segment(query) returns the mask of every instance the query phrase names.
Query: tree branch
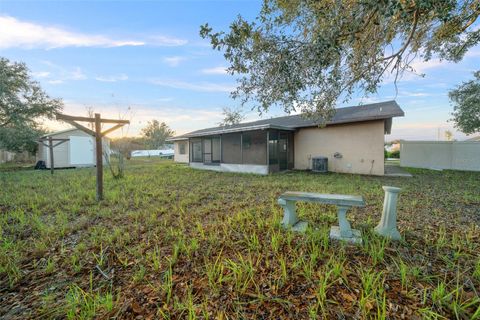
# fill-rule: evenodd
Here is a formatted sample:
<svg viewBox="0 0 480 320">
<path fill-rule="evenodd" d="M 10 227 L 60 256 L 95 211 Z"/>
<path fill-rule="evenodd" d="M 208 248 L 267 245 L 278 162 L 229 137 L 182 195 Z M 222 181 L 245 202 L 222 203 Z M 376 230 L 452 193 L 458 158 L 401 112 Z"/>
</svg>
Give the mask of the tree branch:
<svg viewBox="0 0 480 320">
<path fill-rule="evenodd" d="M 405 43 L 400 50 L 399 49 L 396 53 L 389 56 L 385 57 L 378 61 L 383 61 L 395 58 L 401 56 L 408 47 L 411 41 L 412 40 L 417 27 L 418 21 L 418 14 L 419 10 L 417 8 L 414 12 L 414 19 L 413 23 L 412 28 L 406 42 Z"/>
</svg>

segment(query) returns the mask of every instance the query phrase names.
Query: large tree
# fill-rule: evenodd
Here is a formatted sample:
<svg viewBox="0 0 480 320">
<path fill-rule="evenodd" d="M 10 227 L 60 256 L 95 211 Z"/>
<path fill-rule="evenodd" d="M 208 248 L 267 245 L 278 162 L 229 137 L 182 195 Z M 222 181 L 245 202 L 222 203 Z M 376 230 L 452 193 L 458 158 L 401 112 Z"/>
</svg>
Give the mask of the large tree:
<svg viewBox="0 0 480 320">
<path fill-rule="evenodd" d="M 472 134 L 480 131 L 480 71 L 474 72 L 474 79 L 466 82 L 464 82 L 454 89 L 449 92 L 449 97 L 454 107 L 453 118 L 452 120 L 457 128 L 465 134 Z"/>
<path fill-rule="evenodd" d="M 39 137 L 44 131 L 38 122 L 40 118 L 53 118 L 56 112 L 60 111 L 64 105 L 60 99 L 52 99 L 42 90 L 38 82 L 34 81 L 30 78 L 29 71 L 24 63 L 10 62 L 8 59 L 0 57 L 0 147 L 12 151 L 34 151 L 36 146 L 35 139 Z"/>
<path fill-rule="evenodd" d="M 386 76 L 398 79 L 405 70 L 414 71 L 410 66 L 414 58 L 426 60 L 437 58 L 458 62 L 469 49 L 480 41 L 480 29 L 475 23 L 480 13 L 480 1 L 476 0 L 345 0 L 341 1 L 325 0 L 264 0 L 262 9 L 255 21 L 247 21 L 240 16 L 232 23 L 228 32 L 216 32 L 207 24 L 201 26 L 200 35 L 210 40 L 214 49 L 222 50 L 226 59 L 230 64 L 228 72 L 239 75 L 239 86 L 231 95 L 235 98 L 240 97 L 243 103 L 250 101 L 262 112 L 275 104 L 283 106 L 286 112 L 298 110 L 319 116 L 329 116 L 339 99 L 344 102 L 349 100 L 353 92 L 362 92 L 366 95 L 376 92 L 379 85 Z"/>
<path fill-rule="evenodd" d="M 220 126 L 227 126 L 237 124 L 241 122 L 241 121 L 245 119 L 245 116 L 241 109 L 242 108 L 234 108 L 224 107 L 222 112 L 223 118 L 222 122 L 219 123 Z"/>
<path fill-rule="evenodd" d="M 174 131 L 170 129 L 166 123 L 162 122 L 161 123 L 157 120 L 149 121 L 146 127 L 142 129 L 142 135 L 143 135 L 146 147 L 152 149 L 160 149 L 165 143 L 166 138 L 173 137 Z"/>
</svg>

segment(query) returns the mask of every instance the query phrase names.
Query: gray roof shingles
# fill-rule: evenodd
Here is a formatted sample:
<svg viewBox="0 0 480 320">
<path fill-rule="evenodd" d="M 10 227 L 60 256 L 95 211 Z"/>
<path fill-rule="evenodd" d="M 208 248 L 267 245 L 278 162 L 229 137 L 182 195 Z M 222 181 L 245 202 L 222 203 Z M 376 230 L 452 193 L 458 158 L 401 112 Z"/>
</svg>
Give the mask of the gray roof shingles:
<svg viewBox="0 0 480 320">
<path fill-rule="evenodd" d="M 319 125 L 321 121 L 306 118 L 301 115 L 286 116 L 267 119 L 227 126 L 223 126 L 208 128 L 195 131 L 179 136 L 171 138 L 172 141 L 191 137 L 239 131 L 246 130 L 251 130 L 255 128 L 281 128 L 293 130 L 298 128 L 307 127 L 311 127 Z M 394 117 L 404 116 L 404 112 L 394 100 L 382 102 L 342 108 L 337 108 L 335 114 L 331 120 L 326 122 L 326 125 L 368 121 L 373 120 L 386 119 Z"/>
</svg>

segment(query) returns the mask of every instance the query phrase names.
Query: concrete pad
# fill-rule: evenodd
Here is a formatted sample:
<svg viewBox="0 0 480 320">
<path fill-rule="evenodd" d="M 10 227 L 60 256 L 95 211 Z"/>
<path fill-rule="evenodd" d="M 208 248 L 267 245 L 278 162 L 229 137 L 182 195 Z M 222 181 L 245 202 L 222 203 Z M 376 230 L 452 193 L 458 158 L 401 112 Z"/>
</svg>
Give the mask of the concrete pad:
<svg viewBox="0 0 480 320">
<path fill-rule="evenodd" d="M 339 226 L 332 226 L 330 230 L 330 239 L 344 241 L 355 244 L 361 244 L 362 242 L 361 232 L 360 230 L 352 229 L 353 236 L 351 237 L 342 237 L 340 233 L 340 229 Z"/>
<path fill-rule="evenodd" d="M 385 172 L 384 176 L 391 177 L 412 177 L 412 175 L 398 165 L 385 164 Z"/>
<path fill-rule="evenodd" d="M 295 225 L 291 227 L 291 230 L 294 231 L 304 233 L 306 230 L 308 226 L 308 222 L 304 221 L 298 221 Z"/>
</svg>

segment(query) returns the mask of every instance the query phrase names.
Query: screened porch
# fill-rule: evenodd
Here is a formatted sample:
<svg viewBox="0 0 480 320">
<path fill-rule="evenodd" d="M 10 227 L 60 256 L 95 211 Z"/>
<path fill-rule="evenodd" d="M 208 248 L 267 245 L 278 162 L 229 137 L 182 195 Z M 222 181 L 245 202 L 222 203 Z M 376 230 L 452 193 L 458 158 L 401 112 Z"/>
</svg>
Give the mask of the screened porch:
<svg viewBox="0 0 480 320">
<path fill-rule="evenodd" d="M 263 130 L 256 130 L 190 138 L 190 162 L 194 164 L 200 164 L 207 166 L 235 165 L 235 167 L 244 166 L 264 166 L 268 172 L 273 172 L 293 169 L 294 162 L 293 145 L 293 132 L 291 131 L 272 129 L 265 129 Z"/>
</svg>

